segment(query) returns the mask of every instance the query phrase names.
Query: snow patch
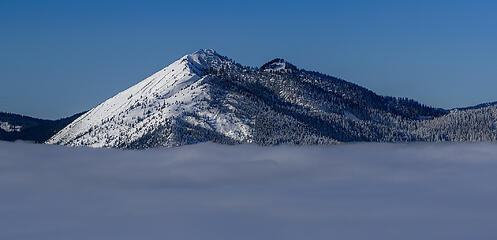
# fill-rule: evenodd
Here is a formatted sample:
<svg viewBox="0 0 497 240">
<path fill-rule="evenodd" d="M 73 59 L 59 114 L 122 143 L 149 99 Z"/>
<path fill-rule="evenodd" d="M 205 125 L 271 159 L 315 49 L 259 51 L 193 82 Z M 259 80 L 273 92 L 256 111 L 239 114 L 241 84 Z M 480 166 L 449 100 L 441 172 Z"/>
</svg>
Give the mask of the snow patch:
<svg viewBox="0 0 497 240">
<path fill-rule="evenodd" d="M 356 121 L 360 121 L 360 119 L 350 112 L 348 111 L 344 111 L 344 116 L 349 119 L 352 120 Z"/>
<path fill-rule="evenodd" d="M 0 122 L 0 129 L 1 129 L 7 132 L 20 132 L 22 130 L 22 126 L 20 126 L 12 125 L 7 122 Z"/>
</svg>

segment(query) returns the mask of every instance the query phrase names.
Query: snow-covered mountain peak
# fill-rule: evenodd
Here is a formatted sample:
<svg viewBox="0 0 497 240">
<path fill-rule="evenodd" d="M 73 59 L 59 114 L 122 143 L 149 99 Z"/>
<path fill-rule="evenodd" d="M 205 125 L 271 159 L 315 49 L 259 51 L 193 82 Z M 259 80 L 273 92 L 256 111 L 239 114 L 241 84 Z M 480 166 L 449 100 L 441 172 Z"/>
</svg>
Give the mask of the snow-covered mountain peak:
<svg viewBox="0 0 497 240">
<path fill-rule="evenodd" d="M 248 135 L 245 124 L 233 116 L 226 117 L 219 109 L 210 107 L 209 102 L 211 98 L 212 87 L 209 75 L 210 70 L 233 65 L 230 60 L 217 54 L 214 50 L 206 49 L 186 55 L 142 81 L 110 98 L 77 119 L 50 139 L 47 143 L 54 143 L 72 145 L 86 145 L 96 147 L 115 147 L 127 144 L 131 145 L 143 138 L 148 134 L 156 130 L 171 127 L 173 122 L 180 122 L 194 126 L 200 125 L 212 131 L 217 131 L 232 139 L 245 139 Z M 164 136 L 164 141 L 168 141 L 168 145 L 174 145 L 177 133 L 170 129 L 169 136 Z"/>
<path fill-rule="evenodd" d="M 199 49 L 199 50 L 191 54 L 194 55 L 217 55 L 219 56 L 215 50 L 213 49 Z"/>
<path fill-rule="evenodd" d="M 294 72 L 298 71 L 297 67 L 281 58 L 276 58 L 261 66 L 261 69 L 267 72 Z"/>
<path fill-rule="evenodd" d="M 215 50 L 211 49 L 201 49 L 193 53 L 186 55 L 179 60 L 181 63 L 185 63 L 189 70 L 196 74 L 200 75 L 204 75 L 206 70 L 213 67 L 217 67 L 229 61 L 222 57 L 221 55 L 217 54 Z"/>
</svg>

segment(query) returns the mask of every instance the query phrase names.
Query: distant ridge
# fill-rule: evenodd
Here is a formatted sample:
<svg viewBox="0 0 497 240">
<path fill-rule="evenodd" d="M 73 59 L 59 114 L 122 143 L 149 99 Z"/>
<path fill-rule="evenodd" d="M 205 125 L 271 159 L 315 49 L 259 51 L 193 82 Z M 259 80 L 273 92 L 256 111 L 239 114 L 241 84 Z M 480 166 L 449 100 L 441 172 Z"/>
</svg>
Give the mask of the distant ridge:
<svg viewBox="0 0 497 240">
<path fill-rule="evenodd" d="M 83 114 L 84 112 L 76 114 L 75 115 L 57 120 L 51 120 L 39 119 L 27 116 L 12 113 L 0 112 L 0 140 L 7 141 L 15 141 L 17 140 L 30 141 L 38 143 L 43 143 L 74 120 Z"/>
<path fill-rule="evenodd" d="M 483 108 L 497 105 L 497 101 L 493 102 L 491 102 L 479 104 L 474 106 L 465 107 L 461 108 L 455 108 L 452 110 L 469 110 Z"/>
</svg>

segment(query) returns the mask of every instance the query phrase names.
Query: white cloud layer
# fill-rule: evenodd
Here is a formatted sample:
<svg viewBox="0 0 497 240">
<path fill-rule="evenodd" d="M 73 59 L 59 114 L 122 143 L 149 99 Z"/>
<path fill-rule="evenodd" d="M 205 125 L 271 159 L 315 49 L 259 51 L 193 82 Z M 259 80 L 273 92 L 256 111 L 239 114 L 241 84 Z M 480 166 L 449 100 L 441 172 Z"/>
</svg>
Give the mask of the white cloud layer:
<svg viewBox="0 0 497 240">
<path fill-rule="evenodd" d="M 140 151 L 128 151 L 105 149 L 71 148 L 55 146 L 0 142 L 0 239 L 50 239 L 93 240 L 106 239 L 308 239 L 452 239 L 497 239 L 497 146 L 493 144 L 360 144 L 320 147 L 293 147 L 223 146 L 212 144 L 203 144 L 178 148 Z"/>
</svg>

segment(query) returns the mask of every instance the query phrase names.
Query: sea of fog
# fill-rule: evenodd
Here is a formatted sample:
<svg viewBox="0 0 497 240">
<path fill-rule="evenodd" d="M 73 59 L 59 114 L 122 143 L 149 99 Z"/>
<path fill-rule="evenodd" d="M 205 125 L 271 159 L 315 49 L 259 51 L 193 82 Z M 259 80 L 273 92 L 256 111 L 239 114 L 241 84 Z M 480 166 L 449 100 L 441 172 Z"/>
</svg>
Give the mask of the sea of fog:
<svg viewBox="0 0 497 240">
<path fill-rule="evenodd" d="M 202 144 L 169 149 L 134 151 L 62 147 L 58 146 L 0 142 L 0 239 L 73 240 L 182 239 L 258 239 L 338 239 L 342 240 L 355 239 L 452 239 L 497 239 L 497 144 L 357 144 L 330 146 L 298 147 L 293 146 L 265 147 L 247 145 L 229 146 Z"/>
</svg>

